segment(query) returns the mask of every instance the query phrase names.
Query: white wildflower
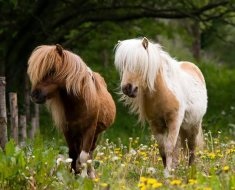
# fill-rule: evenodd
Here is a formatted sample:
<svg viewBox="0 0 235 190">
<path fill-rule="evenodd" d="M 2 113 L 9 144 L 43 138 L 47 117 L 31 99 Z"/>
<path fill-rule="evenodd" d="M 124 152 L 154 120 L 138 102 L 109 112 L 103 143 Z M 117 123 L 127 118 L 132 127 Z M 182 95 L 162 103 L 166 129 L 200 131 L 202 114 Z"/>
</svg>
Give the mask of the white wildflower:
<svg viewBox="0 0 235 190">
<path fill-rule="evenodd" d="M 63 158 L 59 157 L 56 161 L 56 164 L 57 166 L 60 165 L 61 162 L 63 162 Z"/>
<path fill-rule="evenodd" d="M 226 113 L 223 109 L 221 112 L 222 115 L 226 115 Z"/>
<path fill-rule="evenodd" d="M 148 167 L 150 168 L 147 168 L 147 173 L 150 174 L 155 174 L 156 173 L 156 169 L 152 167 Z"/>
<path fill-rule="evenodd" d="M 65 163 L 70 163 L 74 160 L 71 158 L 67 158 L 65 161 Z"/>
<path fill-rule="evenodd" d="M 88 161 L 87 159 L 87 164 L 91 164 L 92 162 L 92 160 L 90 158 Z"/>
<path fill-rule="evenodd" d="M 130 152 L 131 155 L 136 155 L 138 153 L 133 149 L 131 149 Z"/>
<path fill-rule="evenodd" d="M 100 157 L 104 155 L 104 153 L 102 152 L 98 152 L 97 155 L 98 156 Z"/>
<path fill-rule="evenodd" d="M 114 157 L 113 156 L 111 160 L 113 161 L 115 161 L 119 160 L 119 157 L 115 156 Z"/>
</svg>

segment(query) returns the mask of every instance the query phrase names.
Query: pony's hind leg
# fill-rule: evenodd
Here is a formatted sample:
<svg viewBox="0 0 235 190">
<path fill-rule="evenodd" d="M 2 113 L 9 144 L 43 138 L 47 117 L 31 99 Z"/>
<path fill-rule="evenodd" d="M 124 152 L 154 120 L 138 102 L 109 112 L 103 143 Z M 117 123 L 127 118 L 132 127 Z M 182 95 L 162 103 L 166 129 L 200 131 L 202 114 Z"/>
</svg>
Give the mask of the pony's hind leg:
<svg viewBox="0 0 235 190">
<path fill-rule="evenodd" d="M 198 144 L 202 144 L 203 142 L 201 127 L 201 121 L 198 125 L 194 125 L 190 127 L 187 129 L 183 129 L 180 131 L 181 139 L 181 143 L 184 149 L 184 152 L 188 154 L 189 160 L 188 164 L 191 165 L 194 163 L 195 157 L 195 151 L 196 147 Z"/>
<path fill-rule="evenodd" d="M 93 153 L 96 147 L 96 142 L 98 138 L 99 132 L 98 134 L 96 130 L 96 133 L 94 137 L 92 146 L 90 152 L 90 158 L 93 159 Z M 87 174 L 88 172 L 88 176 L 89 176 L 93 179 L 97 178 L 96 177 L 95 172 L 95 168 L 94 170 L 93 166 L 90 165 L 87 169 L 88 169 Z"/>
</svg>

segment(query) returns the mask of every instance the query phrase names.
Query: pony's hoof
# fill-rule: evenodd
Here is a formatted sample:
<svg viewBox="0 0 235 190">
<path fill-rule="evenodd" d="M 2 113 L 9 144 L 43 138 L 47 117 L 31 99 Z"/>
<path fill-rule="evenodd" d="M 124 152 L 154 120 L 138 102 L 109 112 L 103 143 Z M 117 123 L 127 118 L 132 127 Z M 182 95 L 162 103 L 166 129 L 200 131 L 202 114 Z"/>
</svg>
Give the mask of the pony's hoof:
<svg viewBox="0 0 235 190">
<path fill-rule="evenodd" d="M 163 174 L 165 178 L 169 178 L 173 177 L 170 173 L 168 169 L 164 169 Z"/>
<path fill-rule="evenodd" d="M 87 178 L 88 177 L 87 172 L 87 170 L 82 170 L 81 175 L 79 175 L 83 178 Z"/>
<path fill-rule="evenodd" d="M 95 172 L 91 171 L 93 172 L 89 172 L 88 174 L 89 178 L 93 179 L 97 179 L 96 178 Z"/>
</svg>

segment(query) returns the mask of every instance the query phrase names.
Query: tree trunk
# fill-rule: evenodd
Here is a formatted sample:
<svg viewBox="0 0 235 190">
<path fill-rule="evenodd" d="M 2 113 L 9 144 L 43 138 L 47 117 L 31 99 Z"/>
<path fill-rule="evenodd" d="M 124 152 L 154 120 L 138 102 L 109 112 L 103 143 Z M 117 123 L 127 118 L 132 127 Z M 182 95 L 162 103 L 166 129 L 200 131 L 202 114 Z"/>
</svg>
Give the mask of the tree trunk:
<svg viewBox="0 0 235 190">
<path fill-rule="evenodd" d="M 192 25 L 191 26 L 191 30 L 193 37 L 192 47 L 192 51 L 193 55 L 196 60 L 196 61 L 200 61 L 201 55 L 200 57 L 201 43 L 201 38 L 200 23 L 199 21 L 194 21 Z"/>
<path fill-rule="evenodd" d="M 20 142 L 24 143 L 27 137 L 27 129 L 26 116 L 24 115 L 20 115 L 19 120 L 19 132 Z"/>
<path fill-rule="evenodd" d="M 5 148 L 5 144 L 6 144 L 8 140 L 7 135 L 7 122 L 6 105 L 5 88 L 6 83 L 5 81 L 5 77 L 0 77 L 0 145 L 3 150 Z"/>
<path fill-rule="evenodd" d="M 40 124 L 39 120 L 40 122 L 39 108 L 39 104 L 35 104 L 35 116 L 36 122 L 35 120 L 36 124 L 35 122 L 36 126 L 36 129 L 39 133 L 40 129 Z"/>
<path fill-rule="evenodd" d="M 5 63 L 1 57 L 0 61 L 0 76 L 5 76 Z M 1 56 L 1 53 L 0 55 Z"/>
<path fill-rule="evenodd" d="M 31 120 L 31 128 L 29 134 L 30 139 L 33 140 L 35 136 L 36 132 L 36 122 L 37 122 L 35 117 L 34 116 Z"/>
<path fill-rule="evenodd" d="M 11 137 L 16 141 L 14 142 L 18 143 L 18 111 L 17 98 L 17 94 L 15 93 L 9 93 L 10 109 L 10 119 L 11 133 Z"/>
<path fill-rule="evenodd" d="M 102 56 L 103 62 L 105 68 L 109 66 L 108 65 L 109 60 L 108 57 L 109 59 L 108 52 L 105 48 L 102 52 Z"/>
</svg>

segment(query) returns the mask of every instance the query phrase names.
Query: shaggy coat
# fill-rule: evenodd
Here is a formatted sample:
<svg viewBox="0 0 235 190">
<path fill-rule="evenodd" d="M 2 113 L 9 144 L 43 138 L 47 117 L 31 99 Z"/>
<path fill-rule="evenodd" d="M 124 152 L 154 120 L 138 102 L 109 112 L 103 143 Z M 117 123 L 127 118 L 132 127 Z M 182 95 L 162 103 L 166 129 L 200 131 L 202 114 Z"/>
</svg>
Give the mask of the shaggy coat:
<svg viewBox="0 0 235 190">
<path fill-rule="evenodd" d="M 126 105 L 130 106 L 131 112 L 138 114 L 140 122 L 148 122 L 157 140 L 159 146 L 159 150 L 165 167 L 164 172 L 166 177 L 170 175 L 169 173 L 172 167 L 172 158 L 175 153 L 178 136 L 180 136 L 182 146 L 189 149 L 189 164 L 192 164 L 195 156 L 195 146 L 203 143 L 202 131 L 201 126 L 202 120 L 207 108 L 207 93 L 205 81 L 201 72 L 197 66 L 189 62 L 179 62 L 170 57 L 168 53 L 164 52 L 158 44 L 151 43 L 146 37 L 142 39 L 132 39 L 119 42 L 116 47 L 115 58 L 115 67 L 119 70 L 121 77 L 121 81 L 122 99 Z"/>
<path fill-rule="evenodd" d="M 97 73 L 90 70 L 79 56 L 69 51 L 65 50 L 59 45 L 44 45 L 36 48 L 31 55 L 28 62 L 28 73 L 32 86 L 32 91 L 31 96 L 33 101 L 37 103 L 46 103 L 51 113 L 56 126 L 59 129 L 63 132 L 69 148 L 69 155 L 73 160 L 71 166 L 76 173 L 80 173 L 83 166 L 84 168 L 82 171 L 83 176 L 89 175 L 93 179 L 95 175 L 92 167 L 85 167 L 87 160 L 92 158 L 92 153 L 96 146 L 96 141 L 99 134 L 110 126 L 114 122 L 116 111 L 115 104 L 110 94 L 107 90 L 106 84 L 103 78 Z"/>
</svg>

